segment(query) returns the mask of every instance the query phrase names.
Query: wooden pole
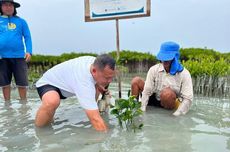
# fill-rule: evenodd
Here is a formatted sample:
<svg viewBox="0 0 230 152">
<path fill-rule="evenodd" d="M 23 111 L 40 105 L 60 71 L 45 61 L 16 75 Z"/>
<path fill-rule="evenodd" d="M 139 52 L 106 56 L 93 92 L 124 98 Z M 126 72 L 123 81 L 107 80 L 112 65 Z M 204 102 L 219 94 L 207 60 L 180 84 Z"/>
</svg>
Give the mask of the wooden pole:
<svg viewBox="0 0 230 152">
<path fill-rule="evenodd" d="M 119 61 L 120 55 L 120 49 L 119 34 L 119 19 L 116 19 L 116 40 L 117 54 L 117 63 Z M 117 71 L 118 69 L 118 76 L 117 74 L 118 78 L 118 84 L 119 98 L 123 97 L 121 95 L 121 82 L 120 71 L 118 67 Z"/>
</svg>

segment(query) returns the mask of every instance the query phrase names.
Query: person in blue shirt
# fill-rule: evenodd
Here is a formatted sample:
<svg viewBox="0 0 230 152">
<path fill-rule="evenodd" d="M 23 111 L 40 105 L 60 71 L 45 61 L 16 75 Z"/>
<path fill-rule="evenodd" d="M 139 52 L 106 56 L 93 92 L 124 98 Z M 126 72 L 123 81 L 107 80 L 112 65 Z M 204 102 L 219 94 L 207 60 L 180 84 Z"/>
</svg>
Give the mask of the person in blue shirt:
<svg viewBox="0 0 230 152">
<path fill-rule="evenodd" d="M 10 98 L 11 90 L 10 83 L 11 85 L 12 76 L 14 76 L 15 82 L 18 88 L 21 101 L 26 101 L 27 97 L 27 93 L 28 79 L 27 73 L 28 69 L 27 62 L 29 62 L 32 54 L 32 43 L 30 31 L 28 26 L 25 20 L 15 15 L 17 14 L 16 8 L 20 7 L 20 4 L 11 0 L 0 0 L 0 15 L 1 13 L 0 20 L 0 87 L 2 87 L 5 103 L 10 103 Z"/>
</svg>

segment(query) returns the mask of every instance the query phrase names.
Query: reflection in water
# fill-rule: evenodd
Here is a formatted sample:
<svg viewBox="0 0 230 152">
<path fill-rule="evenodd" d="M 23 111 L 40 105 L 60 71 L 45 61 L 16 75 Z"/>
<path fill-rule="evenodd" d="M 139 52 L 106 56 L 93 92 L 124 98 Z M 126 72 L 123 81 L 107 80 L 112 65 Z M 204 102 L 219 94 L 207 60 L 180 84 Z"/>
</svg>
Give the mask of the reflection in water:
<svg viewBox="0 0 230 152">
<path fill-rule="evenodd" d="M 192 139 L 193 144 L 192 144 L 195 149 L 199 149 L 201 151 L 219 151 L 223 152 L 226 151 L 230 151 L 229 145 L 230 137 L 230 109 L 229 104 L 230 106 L 229 100 L 228 102 L 224 102 L 220 100 L 216 99 L 215 100 L 206 98 L 200 101 L 200 100 L 196 102 L 197 104 L 197 113 L 196 117 L 192 117 L 193 121 L 197 123 L 195 127 L 192 130 L 193 134 Z M 215 146 L 218 145 L 220 146 Z"/>
<path fill-rule="evenodd" d="M 93 151 L 107 151 L 124 152 L 128 151 L 137 152 L 142 151 L 146 152 L 159 151 L 182 152 L 205 151 L 213 151 L 230 152 L 230 103 L 229 99 L 221 99 L 196 97 L 194 102 L 192 108 L 187 115 L 179 117 L 172 116 L 173 112 L 159 108 L 149 107 L 146 113 L 142 116 L 141 120 L 144 124 L 143 129 L 136 132 L 128 131 L 120 129 L 116 118 L 110 115 L 102 115 L 111 129 L 106 133 L 97 132 L 93 129 L 84 112 L 74 97 L 62 102 L 55 115 L 55 120 L 53 124 L 45 128 L 36 128 L 34 125 L 34 120 L 37 109 L 40 105 L 40 101 L 35 91 L 31 91 L 28 103 L 23 105 L 16 100 L 12 100 L 11 105 L 6 106 L 0 97 L 0 151 L 20 151 L 24 152 L 31 151 L 74 151 L 86 152 Z"/>
<path fill-rule="evenodd" d="M 191 146 L 191 134 L 190 129 L 195 126 L 195 124 L 191 119 L 190 117 L 176 117 L 172 116 L 172 111 L 162 110 L 164 109 L 158 108 L 152 108 L 147 110 L 149 111 L 145 116 L 145 122 L 150 122 L 152 123 L 148 123 L 148 129 L 145 129 L 145 133 L 144 137 L 149 139 L 149 141 L 147 145 L 151 145 L 150 146 L 153 151 L 176 151 L 174 152 L 183 151 L 192 151 Z"/>
<path fill-rule="evenodd" d="M 1 117 L 0 122 L 0 136 L 1 142 L 0 142 L 2 147 L 6 147 L 4 149 L 12 151 L 15 151 L 25 149 L 34 149 L 34 148 L 36 141 L 33 134 L 33 122 L 31 118 L 30 112 L 31 108 L 30 106 L 25 104 L 21 104 L 17 101 L 12 101 L 11 105 L 3 105 L 1 100 L 0 117 Z"/>
<path fill-rule="evenodd" d="M 129 151 L 136 152 L 143 151 L 147 152 L 158 151 L 173 151 L 177 152 L 184 151 L 192 151 L 191 146 L 191 135 L 190 128 L 195 125 L 189 117 L 181 117 L 179 118 L 173 117 L 171 111 L 164 110 L 157 108 L 150 107 L 143 117 L 144 126 L 143 130 L 136 132 L 138 133 L 128 132 L 124 130 L 120 130 L 116 127 L 112 132 L 111 136 L 101 145 L 101 148 L 106 151 L 107 150 L 115 149 L 118 151 Z"/>
</svg>

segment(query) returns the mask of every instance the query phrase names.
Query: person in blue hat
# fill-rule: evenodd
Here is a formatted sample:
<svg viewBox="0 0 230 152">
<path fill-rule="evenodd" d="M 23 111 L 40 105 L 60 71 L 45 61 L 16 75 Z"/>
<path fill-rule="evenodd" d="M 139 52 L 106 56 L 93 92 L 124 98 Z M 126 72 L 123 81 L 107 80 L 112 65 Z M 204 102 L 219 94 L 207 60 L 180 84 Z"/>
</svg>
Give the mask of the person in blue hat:
<svg viewBox="0 0 230 152">
<path fill-rule="evenodd" d="M 21 101 L 26 101 L 27 95 L 27 91 L 26 87 L 28 86 L 27 70 L 28 71 L 27 63 L 30 59 L 32 54 L 32 42 L 29 28 L 25 20 L 17 16 L 16 8 L 20 7 L 20 4 L 12 0 L 0 0 L 0 87 L 2 87 L 3 94 L 6 105 L 10 104 L 10 94 L 11 90 L 10 83 L 11 85 L 12 76 L 14 76 L 15 82 L 18 88 Z"/>
<path fill-rule="evenodd" d="M 176 116 L 183 114 L 185 114 L 188 112 L 193 100 L 193 88 L 192 81 L 190 73 L 186 68 L 182 66 L 179 60 L 180 55 L 179 51 L 180 47 L 177 43 L 171 41 L 165 42 L 161 44 L 160 50 L 156 57 L 160 62 L 150 68 L 147 74 L 146 81 L 145 81 L 139 77 L 133 77 L 131 84 L 131 94 L 138 98 L 139 94 L 142 94 L 141 100 L 142 104 L 142 110 L 146 112 L 147 105 L 161 107 L 167 109 L 176 109 L 176 111 L 172 114 Z"/>
</svg>

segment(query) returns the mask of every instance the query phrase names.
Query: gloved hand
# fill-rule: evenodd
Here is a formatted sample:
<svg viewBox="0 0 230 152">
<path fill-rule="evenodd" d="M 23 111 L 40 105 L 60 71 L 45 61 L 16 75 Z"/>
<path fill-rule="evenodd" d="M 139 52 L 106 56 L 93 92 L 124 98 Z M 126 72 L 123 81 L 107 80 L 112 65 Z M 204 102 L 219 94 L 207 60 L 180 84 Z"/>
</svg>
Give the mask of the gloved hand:
<svg viewBox="0 0 230 152">
<path fill-rule="evenodd" d="M 98 100 L 98 108 L 100 112 L 107 112 L 109 108 L 110 104 L 111 95 L 109 91 L 107 91 L 102 95 L 102 99 Z"/>
<path fill-rule="evenodd" d="M 184 116 L 189 110 L 189 103 L 185 103 L 187 102 L 185 101 L 181 103 L 178 108 L 173 114 L 175 116 L 179 116 L 183 114 Z"/>
</svg>

